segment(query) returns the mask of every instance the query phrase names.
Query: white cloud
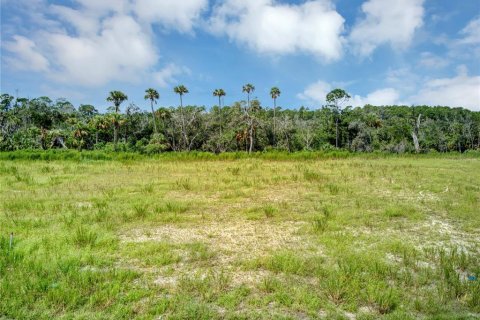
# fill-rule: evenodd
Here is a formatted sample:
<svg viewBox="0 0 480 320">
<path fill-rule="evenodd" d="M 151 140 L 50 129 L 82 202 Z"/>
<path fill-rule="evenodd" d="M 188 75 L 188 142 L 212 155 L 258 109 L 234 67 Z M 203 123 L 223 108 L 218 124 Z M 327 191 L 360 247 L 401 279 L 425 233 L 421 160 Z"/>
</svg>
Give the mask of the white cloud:
<svg viewBox="0 0 480 320">
<path fill-rule="evenodd" d="M 158 86 L 162 88 L 166 87 L 173 82 L 176 81 L 176 76 L 183 74 L 190 73 L 189 69 L 185 67 L 180 67 L 174 64 L 169 64 L 161 70 L 153 74 L 153 79 Z"/>
<path fill-rule="evenodd" d="M 365 18 L 355 24 L 350 35 L 350 39 L 353 44 L 355 51 L 362 56 L 368 56 L 379 46 L 385 44 L 389 44 L 396 49 L 401 49 L 409 46 L 417 29 L 422 26 L 424 13 L 423 4 L 424 0 L 408 0 L 396 1 L 374 0 L 369 0 L 362 5 L 362 10 L 365 14 Z"/>
<path fill-rule="evenodd" d="M 385 75 L 385 79 L 386 87 L 394 88 L 398 90 L 403 94 L 412 94 L 416 93 L 423 80 L 423 78 L 415 72 L 416 70 L 411 67 L 403 67 L 396 69 L 388 69 Z"/>
<path fill-rule="evenodd" d="M 175 29 L 182 32 L 190 32 L 199 19 L 202 12 L 208 8 L 208 0 L 138 0 L 133 4 L 134 11 L 138 16 L 140 21 L 151 23 L 158 23 L 172 29 Z"/>
<path fill-rule="evenodd" d="M 368 94 L 365 98 L 358 95 L 353 96 L 352 100 L 349 104 L 355 107 L 359 106 L 362 107 L 367 104 L 378 106 L 382 106 L 393 105 L 399 104 L 399 100 L 400 96 L 399 92 L 395 89 L 391 88 L 386 88 L 377 90 Z"/>
<path fill-rule="evenodd" d="M 468 25 L 459 32 L 462 37 L 460 41 L 461 44 L 469 44 L 476 45 L 480 44 L 480 17 L 477 18 L 472 20 L 467 24 Z"/>
<path fill-rule="evenodd" d="M 164 69 L 157 72 L 154 71 L 159 60 L 159 53 L 154 44 L 151 24 L 161 24 L 171 30 L 182 32 L 190 31 L 202 12 L 208 5 L 208 0 L 186 0 L 180 1 L 164 0 L 160 1 L 140 0 L 76 0 L 71 6 L 49 5 L 43 0 L 34 0 L 36 16 L 40 17 L 32 22 L 38 29 L 23 36 L 12 34 L 12 40 L 2 45 L 8 53 L 2 58 L 7 65 L 17 68 L 44 72 L 47 77 L 59 82 L 85 86 L 93 86 L 104 85 L 111 81 L 136 82 L 147 77 L 163 85 L 179 74 L 186 73 L 184 67 L 169 65 Z M 22 0 L 22 6 L 27 4 L 26 0 Z"/>
<path fill-rule="evenodd" d="M 296 96 L 301 99 L 306 101 L 320 104 L 324 104 L 326 99 L 326 95 L 332 90 L 332 86 L 330 84 L 320 80 L 310 85 L 302 92 Z"/>
<path fill-rule="evenodd" d="M 461 60 L 476 60 L 480 59 L 480 17 L 479 17 L 468 22 L 466 26 L 458 33 L 458 37 L 454 39 L 445 38 L 442 44 L 446 45 L 449 50 L 448 54 L 452 59 Z"/>
<path fill-rule="evenodd" d="M 15 35 L 12 41 L 5 42 L 4 48 L 9 51 L 12 55 L 6 58 L 8 64 L 12 67 L 21 70 L 45 71 L 49 68 L 49 63 L 47 59 L 40 53 L 38 51 L 37 45 L 29 39 L 23 36 Z"/>
<path fill-rule="evenodd" d="M 125 13 L 128 9 L 130 4 L 128 0 L 104 0 L 100 1 L 96 0 L 74 0 L 78 3 L 81 4 L 83 8 L 84 8 L 88 11 L 95 12 L 99 15 L 101 15 L 112 12 L 119 13 Z"/>
<path fill-rule="evenodd" d="M 336 12 L 330 0 L 315 0 L 295 5 L 281 4 L 274 0 L 227 0 L 214 8 L 209 23 L 210 30 L 217 35 L 226 35 L 232 40 L 245 45 L 258 52 L 269 54 L 291 54 L 301 52 L 311 54 L 328 61 L 338 59 L 342 54 L 344 20 L 342 16 Z"/>
<path fill-rule="evenodd" d="M 73 26 L 79 35 L 95 35 L 100 27 L 99 11 L 76 10 L 68 7 L 57 5 L 51 5 L 49 8 L 51 14 L 57 15 L 61 19 L 65 22 Z"/>
<path fill-rule="evenodd" d="M 457 70 L 458 74 L 454 77 L 450 78 L 445 78 L 433 79 L 426 82 L 417 94 L 411 97 L 412 102 L 416 104 L 435 105 L 458 107 L 463 107 L 475 110 L 480 111 L 480 76 L 468 76 L 466 66 L 460 66 Z"/>
<path fill-rule="evenodd" d="M 430 52 L 422 52 L 419 64 L 424 67 L 434 69 L 442 68 L 446 67 L 449 63 L 449 61 Z"/>
<path fill-rule="evenodd" d="M 400 94 L 396 89 L 390 88 L 385 88 L 370 93 L 365 97 L 358 95 L 354 95 L 351 99 L 344 103 L 344 106 L 350 105 L 355 107 L 359 106 L 362 107 L 367 104 L 379 106 L 386 105 L 394 105 L 399 103 Z M 320 80 L 311 84 L 301 93 L 297 95 L 298 98 L 311 103 L 325 104 L 326 96 L 334 87 L 326 82 Z"/>
<path fill-rule="evenodd" d="M 86 37 L 55 33 L 45 33 L 41 36 L 47 45 L 55 65 L 51 76 L 58 81 L 69 82 L 89 86 L 103 85 L 112 80 L 133 81 L 142 76 L 145 71 L 154 66 L 157 60 L 156 51 L 149 37 L 142 30 L 139 24 L 129 16 L 121 15 L 116 15 L 103 20 L 101 26 L 96 35 Z"/>
</svg>

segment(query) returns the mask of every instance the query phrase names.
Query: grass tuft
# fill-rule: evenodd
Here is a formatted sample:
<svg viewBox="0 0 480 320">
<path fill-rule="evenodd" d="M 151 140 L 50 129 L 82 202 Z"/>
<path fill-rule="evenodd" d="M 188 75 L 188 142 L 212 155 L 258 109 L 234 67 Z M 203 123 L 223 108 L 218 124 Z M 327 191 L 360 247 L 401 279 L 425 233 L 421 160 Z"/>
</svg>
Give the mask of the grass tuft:
<svg viewBox="0 0 480 320">
<path fill-rule="evenodd" d="M 79 247 L 91 247 L 95 246 L 96 243 L 98 238 L 98 235 L 94 232 L 83 226 L 79 226 L 76 230 L 73 236 L 73 243 Z"/>
</svg>

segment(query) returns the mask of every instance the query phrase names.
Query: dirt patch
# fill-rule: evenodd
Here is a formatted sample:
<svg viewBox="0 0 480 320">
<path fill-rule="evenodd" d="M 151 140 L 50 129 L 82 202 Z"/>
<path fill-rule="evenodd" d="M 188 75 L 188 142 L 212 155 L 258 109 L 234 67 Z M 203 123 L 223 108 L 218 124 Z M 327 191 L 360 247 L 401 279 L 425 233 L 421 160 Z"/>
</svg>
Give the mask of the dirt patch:
<svg viewBox="0 0 480 320">
<path fill-rule="evenodd" d="M 163 287 L 174 286 L 176 285 L 178 280 L 177 277 L 170 276 L 172 277 L 164 276 L 158 276 L 154 281 L 155 284 L 160 286 Z"/>
<path fill-rule="evenodd" d="M 159 242 L 164 242 L 176 244 L 184 244 L 200 242 L 208 246 L 208 248 L 214 252 L 216 257 L 220 264 L 227 265 L 238 259 L 248 257 L 257 257 L 277 250 L 294 249 L 301 247 L 306 247 L 303 238 L 299 235 L 299 230 L 306 225 L 306 222 L 283 222 L 279 223 L 260 221 L 228 221 L 221 222 L 213 221 L 205 224 L 184 227 L 168 225 L 154 228 L 148 228 L 136 229 L 129 232 L 121 237 L 122 242 L 137 243 L 154 241 Z"/>
<path fill-rule="evenodd" d="M 480 237 L 475 235 L 480 235 L 480 229 L 475 232 L 464 232 L 455 227 L 454 225 L 446 220 L 441 220 L 433 218 L 427 223 L 426 227 L 433 231 L 434 231 L 447 238 L 448 240 L 448 245 L 452 245 L 457 247 L 468 252 L 475 248 L 480 242 Z"/>
</svg>

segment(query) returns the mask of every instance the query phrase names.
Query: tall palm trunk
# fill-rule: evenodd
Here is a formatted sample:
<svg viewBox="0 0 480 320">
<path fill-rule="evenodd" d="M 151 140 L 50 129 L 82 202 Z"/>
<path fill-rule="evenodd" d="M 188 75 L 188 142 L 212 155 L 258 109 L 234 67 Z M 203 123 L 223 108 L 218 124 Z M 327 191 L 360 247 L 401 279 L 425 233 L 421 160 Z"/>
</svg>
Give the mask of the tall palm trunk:
<svg viewBox="0 0 480 320">
<path fill-rule="evenodd" d="M 119 129 L 118 124 L 115 120 L 114 127 L 114 144 L 116 150 L 118 139 L 118 131 Z"/>
<path fill-rule="evenodd" d="M 219 103 L 220 121 L 220 126 L 219 130 L 220 136 L 220 143 L 221 151 L 223 151 L 224 147 L 222 139 L 223 135 L 223 117 L 221 103 L 221 96 L 219 94 Z"/>
<path fill-rule="evenodd" d="M 276 147 L 276 98 L 274 98 L 274 102 L 273 119 L 273 137 L 274 147 Z"/>
<path fill-rule="evenodd" d="M 157 134 L 158 132 L 156 120 L 155 114 L 153 106 L 153 100 L 151 100 L 151 107 L 153 120 L 154 128 L 155 133 Z"/>
<path fill-rule="evenodd" d="M 117 149 L 118 137 L 119 125 L 117 117 L 115 117 L 114 122 L 114 146 L 115 150 Z M 115 105 L 115 111 L 116 115 L 118 115 L 119 107 L 119 105 Z"/>
<path fill-rule="evenodd" d="M 250 124 L 249 133 L 249 147 L 248 152 L 251 153 L 252 153 L 253 149 L 254 138 L 253 137 L 253 119 L 249 114 L 248 116 L 250 121 L 249 126 Z M 248 92 L 247 96 L 248 110 L 251 111 L 250 108 L 250 92 Z"/>
<path fill-rule="evenodd" d="M 185 116 L 184 112 L 182 95 L 180 93 L 180 99 L 181 105 L 180 103 L 181 111 L 182 128 L 182 132 L 184 148 L 189 148 L 188 140 L 186 132 L 185 120 Z"/>
</svg>

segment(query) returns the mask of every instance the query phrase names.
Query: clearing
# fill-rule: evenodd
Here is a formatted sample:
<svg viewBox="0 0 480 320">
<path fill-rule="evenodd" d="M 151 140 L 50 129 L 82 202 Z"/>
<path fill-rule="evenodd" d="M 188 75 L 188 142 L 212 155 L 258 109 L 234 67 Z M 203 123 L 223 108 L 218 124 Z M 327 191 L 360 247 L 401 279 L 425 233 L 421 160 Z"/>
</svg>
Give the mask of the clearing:
<svg viewBox="0 0 480 320">
<path fill-rule="evenodd" d="M 165 319 L 354 319 L 479 318 L 480 312 L 480 158 L 447 156 L 355 157 L 347 159 L 305 160 L 270 160 L 258 158 L 231 160 L 158 159 L 114 161 L 42 161 L 0 160 L 0 318 L 11 319 Z M 10 248 L 10 232 L 15 234 Z"/>
</svg>

